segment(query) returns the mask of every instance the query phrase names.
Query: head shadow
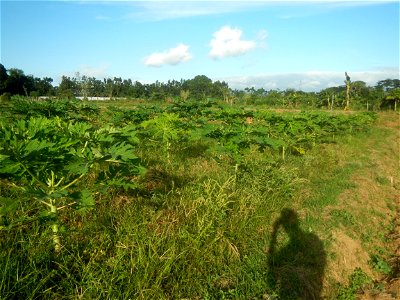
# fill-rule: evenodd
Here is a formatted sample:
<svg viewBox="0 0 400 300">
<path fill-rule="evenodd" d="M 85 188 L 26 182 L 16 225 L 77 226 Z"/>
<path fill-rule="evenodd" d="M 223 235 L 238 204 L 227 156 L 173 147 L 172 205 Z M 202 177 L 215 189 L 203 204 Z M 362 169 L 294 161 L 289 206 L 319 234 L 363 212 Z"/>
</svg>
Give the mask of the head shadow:
<svg viewBox="0 0 400 300">
<path fill-rule="evenodd" d="M 268 281 L 270 289 L 275 291 L 278 295 L 280 299 L 321 299 L 321 294 L 323 283 L 323 279 L 326 262 L 326 255 L 322 241 L 313 233 L 304 231 L 300 227 L 300 221 L 297 213 L 292 209 L 285 208 L 281 211 L 281 215 L 275 220 L 270 241 L 267 260 L 268 264 Z"/>
</svg>

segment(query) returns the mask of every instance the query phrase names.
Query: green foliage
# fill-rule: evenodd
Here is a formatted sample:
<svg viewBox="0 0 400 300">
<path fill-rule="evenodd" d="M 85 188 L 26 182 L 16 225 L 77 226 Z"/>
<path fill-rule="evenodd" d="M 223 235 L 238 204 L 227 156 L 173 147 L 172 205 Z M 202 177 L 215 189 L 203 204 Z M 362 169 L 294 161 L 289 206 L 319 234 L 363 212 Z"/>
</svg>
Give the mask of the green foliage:
<svg viewBox="0 0 400 300">
<path fill-rule="evenodd" d="M 372 279 L 363 271 L 359 268 L 356 268 L 349 278 L 349 285 L 344 287 L 341 287 L 338 294 L 336 299 L 341 300 L 353 300 L 357 299 L 357 293 L 359 293 L 362 289 L 366 287 L 370 284 L 372 283 Z"/>
<path fill-rule="evenodd" d="M 22 118 L 37 117 L 45 117 L 50 118 L 59 117 L 65 120 L 91 121 L 93 119 L 100 113 L 99 107 L 92 103 L 85 102 L 78 100 L 55 100 L 51 99 L 39 101 L 34 101 L 21 97 L 13 96 L 9 109 L 5 112 L 5 116 L 9 118 L 14 118 L 18 116 Z"/>
<path fill-rule="evenodd" d="M 63 99 L 74 99 L 79 96 L 85 99 L 89 97 L 107 97 L 111 99 L 120 100 L 127 98 L 161 102 L 168 102 L 172 99 L 203 101 L 207 99 L 215 99 L 231 105 L 235 102 L 247 105 L 266 105 L 270 107 L 297 108 L 323 108 L 332 109 L 343 108 L 351 94 L 352 101 L 351 108 L 359 110 L 385 109 L 398 103 L 398 100 L 394 101 L 390 98 L 391 91 L 400 87 L 399 79 L 387 79 L 379 81 L 375 86 L 368 86 L 362 81 L 351 82 L 348 76 L 345 81 L 346 85 L 329 87 L 318 92 L 307 92 L 290 88 L 283 90 L 267 90 L 263 88 L 247 87 L 242 90 L 232 90 L 225 81 L 213 81 L 205 75 L 198 75 L 191 79 L 169 80 L 165 83 L 157 81 L 153 83 L 146 84 L 119 77 L 97 79 L 76 73 L 74 77 L 62 76 L 59 86 L 53 86 L 53 79 L 48 77 L 38 78 L 24 74 L 23 70 L 12 68 L 8 70 L 0 63 L 0 94 L 7 93 L 12 95 L 29 96 L 56 96 Z"/>
<path fill-rule="evenodd" d="M 335 134 L 350 134 L 355 131 L 361 131 L 368 127 L 375 119 L 375 115 L 371 113 L 367 113 L 349 116 L 337 115 L 331 115 L 323 113 L 307 113 L 305 112 L 295 116 L 289 114 L 285 115 L 274 114 L 270 112 L 259 111 L 255 113 L 229 109 L 215 111 L 211 116 L 216 120 L 221 122 L 219 125 L 209 126 L 203 129 L 206 137 L 217 139 L 220 146 L 228 152 L 236 155 L 252 146 L 257 146 L 260 151 L 267 149 L 280 152 L 286 151 L 296 155 L 304 155 L 308 149 L 312 148 L 317 144 L 334 140 Z M 245 121 L 250 119 L 250 122 Z"/>
<path fill-rule="evenodd" d="M 185 132 L 181 125 L 181 121 L 178 115 L 173 113 L 167 113 L 165 112 L 160 115 L 155 117 L 155 118 L 142 122 L 141 125 L 145 130 L 144 134 L 151 140 L 155 140 L 160 142 L 163 149 L 167 156 L 169 161 L 173 142 L 177 143 L 181 139 Z"/>
<path fill-rule="evenodd" d="M 387 94 L 383 100 L 381 104 L 381 108 L 391 108 L 396 111 L 397 110 L 397 106 L 400 101 L 400 88 L 396 88 L 388 91 Z"/>
<path fill-rule="evenodd" d="M 37 218 L 42 219 L 50 218 L 52 222 L 56 251 L 59 252 L 60 243 L 56 236 L 58 232 L 58 210 L 68 207 L 73 207 L 79 210 L 85 210 L 92 207 L 95 203 L 93 196 L 94 191 L 101 189 L 105 191 L 111 186 L 120 186 L 128 189 L 136 186 L 129 178 L 140 173 L 141 169 L 138 158 L 134 153 L 134 146 L 137 141 L 133 127 L 116 128 L 108 126 L 97 129 L 86 123 L 65 121 L 59 118 L 49 119 L 41 117 L 26 120 L 17 120 L 13 122 L 0 122 L 0 178 L 12 181 L 14 187 L 20 189 L 30 198 L 43 205 L 46 210 L 37 212 Z M 0 212 L 2 216 L 6 218 L 10 211 L 17 208 L 17 204 L 21 199 L 2 198 Z M 13 224 L 9 224 L 6 228 L 12 229 Z M 21 219 L 17 224 L 25 220 Z M 91 191 L 88 186 L 92 186 Z"/>
<path fill-rule="evenodd" d="M 140 125 L 142 122 L 147 120 L 154 116 L 154 114 L 158 113 L 160 110 L 153 106 L 149 106 L 145 108 L 139 109 L 123 109 L 116 107 L 112 106 L 107 109 L 109 109 L 108 113 L 110 116 L 110 123 L 120 126 L 131 124 Z"/>
<path fill-rule="evenodd" d="M 11 97 L 11 94 L 8 92 L 4 93 L 0 96 L 0 102 L 6 102 L 10 101 Z"/>
<path fill-rule="evenodd" d="M 375 248 L 375 253 L 371 255 L 371 258 L 370 263 L 375 270 L 386 275 L 391 275 L 393 270 L 389 263 L 387 262 L 387 258 L 389 254 L 386 249 L 375 245 L 374 250 Z M 389 227 L 389 233 L 390 231 L 391 227 L 390 229 Z"/>
<path fill-rule="evenodd" d="M 381 255 L 376 254 L 371 256 L 371 263 L 374 269 L 378 272 L 382 273 L 386 275 L 390 275 L 392 273 L 392 269 L 389 263 L 384 259 L 383 259 Z"/>
<path fill-rule="evenodd" d="M 120 107 L 85 108 L 86 103 L 47 101 L 35 103 L 16 99 L 7 108 L 0 123 L 0 227 L 0 261 L 1 265 L 0 294 L 6 299 L 100 298 L 105 299 L 237 299 L 261 299 L 278 292 L 268 283 L 266 250 L 269 243 L 269 233 L 274 214 L 284 207 L 295 203 L 296 191 L 305 180 L 300 178 L 303 160 L 313 147 L 336 141 L 336 137 L 367 130 L 374 120 L 374 114 L 335 115 L 318 112 L 286 113 L 281 114 L 263 110 L 252 110 L 237 106 L 226 106 L 214 101 L 176 102 L 167 105 L 137 104 L 128 110 Z M 140 179 L 141 186 L 135 190 L 142 159 L 148 163 L 149 172 Z M 62 251 L 55 257 L 52 242 L 62 246 Z M 352 221 L 351 216 L 338 212 L 345 221 Z M 287 160 L 280 159 L 284 146 Z M 161 181 L 165 188 L 156 188 Z"/>
</svg>

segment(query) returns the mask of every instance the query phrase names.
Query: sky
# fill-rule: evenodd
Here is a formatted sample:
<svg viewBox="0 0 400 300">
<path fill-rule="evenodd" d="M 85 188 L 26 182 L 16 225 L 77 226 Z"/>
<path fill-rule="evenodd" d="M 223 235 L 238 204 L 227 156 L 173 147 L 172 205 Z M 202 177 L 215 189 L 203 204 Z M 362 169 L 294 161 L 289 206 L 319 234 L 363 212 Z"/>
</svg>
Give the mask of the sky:
<svg viewBox="0 0 400 300">
<path fill-rule="evenodd" d="M 345 79 L 344 72 L 348 72 L 352 81 L 361 80 L 370 85 L 387 78 L 399 78 L 399 1 L 183 1 L 1 1 L 1 43 L 0 52 L 1 62 L 6 69 L 17 68 L 34 77 L 51 77 L 57 85 L 62 75 L 73 76 L 78 74 L 97 78 L 120 77 L 144 83 L 173 80 L 190 79 L 198 75 L 205 75 L 213 80 L 222 80 L 227 82 L 231 88 L 242 89 L 249 87 L 284 90 L 290 88 L 308 91 L 318 91 L 326 87 L 342 85 Z"/>
</svg>

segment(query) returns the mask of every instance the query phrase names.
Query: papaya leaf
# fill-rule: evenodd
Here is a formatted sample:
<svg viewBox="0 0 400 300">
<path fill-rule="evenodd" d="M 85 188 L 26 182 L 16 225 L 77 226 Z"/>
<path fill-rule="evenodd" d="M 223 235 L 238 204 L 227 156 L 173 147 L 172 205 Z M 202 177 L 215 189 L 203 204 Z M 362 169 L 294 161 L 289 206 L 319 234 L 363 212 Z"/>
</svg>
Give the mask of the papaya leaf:
<svg viewBox="0 0 400 300">
<path fill-rule="evenodd" d="M 110 153 L 112 158 L 116 160 L 128 161 L 133 159 L 137 159 L 137 156 L 134 154 L 133 147 L 122 142 L 123 143 L 116 144 L 112 146 L 109 150 L 109 154 Z"/>
<path fill-rule="evenodd" d="M 138 185 L 129 181 L 125 180 L 121 178 L 114 178 L 112 179 L 107 181 L 108 186 L 110 186 L 122 188 L 126 191 L 137 188 L 138 186 Z"/>
<path fill-rule="evenodd" d="M 67 171 L 69 171 L 70 174 L 84 174 L 88 173 L 89 167 L 88 168 L 88 163 L 82 159 L 77 159 L 65 167 L 66 172 Z"/>
<path fill-rule="evenodd" d="M 16 174 L 21 168 L 20 163 L 11 161 L 12 160 L 5 160 L 1 161 L 0 159 L 0 161 L 2 164 L 2 166 L 0 166 L 0 174 Z"/>
<path fill-rule="evenodd" d="M 50 148 L 55 144 L 47 141 L 31 140 L 32 141 L 28 141 L 25 145 L 24 153 L 24 157 L 25 157 L 32 154 L 34 152 L 36 153 L 43 149 L 48 149 Z"/>
<path fill-rule="evenodd" d="M 77 203 L 77 207 L 76 205 L 77 210 L 82 211 L 86 211 L 92 209 L 95 205 L 95 201 L 93 197 L 92 192 L 88 189 L 84 189 L 75 195 L 78 196 L 75 198 Z"/>
</svg>

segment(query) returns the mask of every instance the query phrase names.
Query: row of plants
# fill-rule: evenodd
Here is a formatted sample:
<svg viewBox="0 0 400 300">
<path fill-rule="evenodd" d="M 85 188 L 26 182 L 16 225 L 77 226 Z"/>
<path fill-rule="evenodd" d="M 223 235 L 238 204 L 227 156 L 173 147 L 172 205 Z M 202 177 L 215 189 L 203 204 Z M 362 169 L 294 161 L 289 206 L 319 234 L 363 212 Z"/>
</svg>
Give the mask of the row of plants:
<svg viewBox="0 0 400 300">
<path fill-rule="evenodd" d="M 137 104 L 130 109 L 79 102 L 25 101 L 21 100 L 3 107 L 0 122 L 0 236 L 1 260 L 4 270 L 0 284 L 0 292 L 9 297 L 37 298 L 45 296 L 49 299 L 70 293 L 84 282 L 96 281 L 95 276 L 110 277 L 114 287 L 126 288 L 126 298 L 164 298 L 192 296 L 230 298 L 246 293 L 260 296 L 268 286 L 250 287 L 254 279 L 248 278 L 246 283 L 234 289 L 236 279 L 223 273 L 241 269 L 240 276 L 248 276 L 247 270 L 264 272 L 256 262 L 263 256 L 252 255 L 252 244 L 245 238 L 264 238 L 244 233 L 268 220 L 260 214 L 271 215 L 272 209 L 279 210 L 290 198 L 299 179 L 295 170 L 286 165 L 284 158 L 306 154 L 311 148 L 327 142 L 334 142 L 336 137 L 369 129 L 376 116 L 370 113 L 348 114 L 330 114 L 322 112 L 280 113 L 229 106 L 215 102 L 175 103 L 159 106 Z M 86 285 L 86 297 L 116 298 L 115 290 L 96 295 L 96 285 Z M 185 171 L 201 163 L 215 166 L 207 173 Z M 129 274 L 116 274 L 113 270 L 122 271 L 129 267 Z M 127 206 L 115 204 L 122 199 L 129 202 Z M 18 247 L 26 257 L 12 252 Z M 163 188 L 152 188 L 160 182 Z M 41 283 L 34 289 L 35 282 Z"/>
<path fill-rule="evenodd" d="M 241 156 L 245 150 L 253 146 L 262 152 L 266 150 L 280 152 L 284 159 L 287 152 L 300 155 L 317 144 L 333 140 L 334 136 L 352 133 L 364 129 L 374 121 L 374 114 L 366 113 L 351 115 L 335 115 L 319 112 L 306 112 L 298 114 L 279 114 L 266 111 L 246 111 L 242 109 L 233 109 L 211 103 L 176 104 L 165 108 L 144 106 L 134 110 L 126 110 L 111 108 L 108 112 L 111 117 L 111 124 L 97 126 L 81 120 L 92 120 L 99 109 L 95 105 L 78 102 L 36 102 L 19 100 L 12 105 L 9 111 L 10 115 L 17 116 L 24 119 L 3 120 L 0 126 L 1 145 L 0 143 L 1 165 L 0 172 L 3 178 L 10 180 L 10 184 L 25 189 L 27 194 L 32 196 L 47 209 L 47 214 L 39 213 L 43 217 L 55 216 L 59 207 L 75 206 L 84 207 L 93 203 L 90 191 L 82 188 L 82 183 L 91 178 L 94 191 L 99 189 L 97 184 L 108 186 L 118 184 L 126 188 L 132 187 L 129 183 L 121 181 L 127 174 L 133 175 L 138 174 L 140 162 L 135 153 L 136 145 L 161 148 L 169 161 L 173 152 L 188 146 L 195 141 L 208 142 L 211 148 L 209 152 L 219 155 L 225 153 L 232 157 L 236 163 L 240 163 Z M 16 206 L 17 201 L 11 201 L 7 206 L 3 205 L 3 211 Z M 121 127 L 114 127 L 113 122 L 125 125 Z M 6 203 L 9 199 L 2 197 Z M 56 225 L 53 232 L 57 232 Z M 74 200 L 69 202 L 64 199 Z"/>
</svg>

